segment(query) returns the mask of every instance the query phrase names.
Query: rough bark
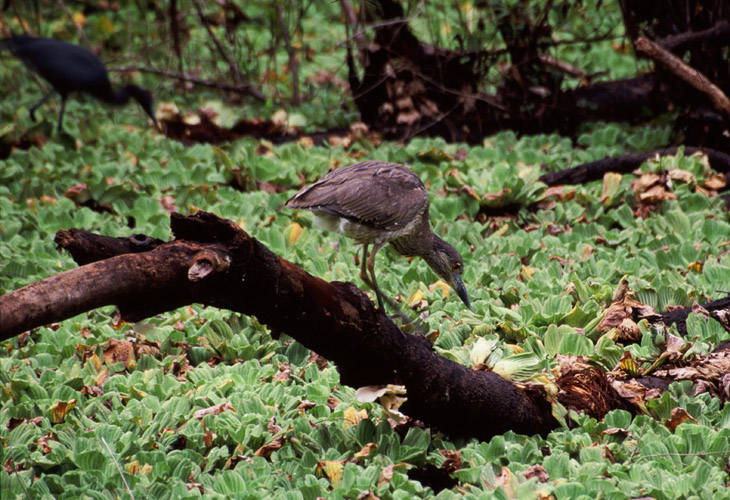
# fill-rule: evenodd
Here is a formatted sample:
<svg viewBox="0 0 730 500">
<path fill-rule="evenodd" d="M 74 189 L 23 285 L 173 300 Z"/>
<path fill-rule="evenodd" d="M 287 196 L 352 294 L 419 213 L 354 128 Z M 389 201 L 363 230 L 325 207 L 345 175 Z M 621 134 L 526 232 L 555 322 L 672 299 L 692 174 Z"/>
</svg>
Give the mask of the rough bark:
<svg viewBox="0 0 730 500">
<path fill-rule="evenodd" d="M 541 395 L 529 397 L 510 382 L 493 373 L 475 371 L 438 355 L 426 339 L 404 333 L 353 284 L 338 282 L 329 283 L 310 275 L 297 266 L 277 256 L 229 221 L 202 212 L 188 218 L 173 213 L 171 224 L 176 240 L 164 244 L 138 236 L 122 241 L 77 230 L 59 232 L 57 242 L 89 263 L 0 297 L 0 339 L 6 339 L 27 329 L 71 316 L 103 305 L 116 304 L 126 320 L 137 320 L 194 302 L 228 309 L 255 316 L 273 329 L 285 332 L 309 348 L 337 364 L 343 383 L 356 387 L 391 383 L 406 385 L 408 401 L 401 409 L 410 416 L 437 427 L 449 434 L 485 439 L 510 430 L 525 434 L 546 433 L 557 425 L 551 414 L 551 407 Z M 139 253 L 126 253 L 137 249 L 136 241 L 146 241 L 150 250 Z"/>
</svg>

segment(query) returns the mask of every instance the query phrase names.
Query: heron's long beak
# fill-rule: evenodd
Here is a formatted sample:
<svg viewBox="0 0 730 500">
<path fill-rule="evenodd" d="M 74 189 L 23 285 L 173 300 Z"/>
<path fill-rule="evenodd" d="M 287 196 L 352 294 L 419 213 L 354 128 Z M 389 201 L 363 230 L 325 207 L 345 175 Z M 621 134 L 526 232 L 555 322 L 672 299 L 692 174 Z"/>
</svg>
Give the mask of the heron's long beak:
<svg viewBox="0 0 730 500">
<path fill-rule="evenodd" d="M 459 297 L 467 307 L 467 308 L 471 310 L 471 306 L 469 297 L 465 286 L 461 277 L 458 273 L 452 273 L 452 286 L 456 292 Z"/>
</svg>

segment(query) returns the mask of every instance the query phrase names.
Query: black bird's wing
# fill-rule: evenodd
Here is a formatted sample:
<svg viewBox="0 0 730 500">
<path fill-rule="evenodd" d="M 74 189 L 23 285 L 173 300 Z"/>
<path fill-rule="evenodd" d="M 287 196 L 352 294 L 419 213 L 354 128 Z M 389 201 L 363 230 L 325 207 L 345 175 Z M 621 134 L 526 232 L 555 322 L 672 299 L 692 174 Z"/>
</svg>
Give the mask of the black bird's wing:
<svg viewBox="0 0 730 500">
<path fill-rule="evenodd" d="M 376 229 L 397 230 L 412 222 L 428 208 L 428 200 L 425 187 L 416 174 L 409 169 L 398 164 L 378 161 L 370 161 L 355 164 L 335 170 L 317 182 L 301 190 L 286 202 L 288 207 L 319 211 L 342 217 Z"/>
<path fill-rule="evenodd" d="M 17 36 L 4 41 L 4 46 L 8 47 L 15 56 L 45 79 L 61 94 L 67 94 L 74 91 L 86 92 L 103 97 L 105 93 L 111 93 L 111 87 L 106 68 L 96 55 L 78 46 L 61 40 L 23 36 Z"/>
</svg>

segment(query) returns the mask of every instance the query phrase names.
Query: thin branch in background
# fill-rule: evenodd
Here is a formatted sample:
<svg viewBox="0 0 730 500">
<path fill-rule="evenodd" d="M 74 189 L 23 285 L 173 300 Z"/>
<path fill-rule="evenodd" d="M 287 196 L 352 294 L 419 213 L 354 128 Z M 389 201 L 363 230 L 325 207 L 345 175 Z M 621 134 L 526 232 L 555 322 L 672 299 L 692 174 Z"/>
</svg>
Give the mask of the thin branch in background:
<svg viewBox="0 0 730 500">
<path fill-rule="evenodd" d="M 69 18 L 76 29 L 80 37 L 84 42 L 89 49 L 93 52 L 93 48 L 90 42 L 86 36 L 82 28 L 75 21 L 73 16 L 62 0 L 57 0 L 57 2 L 62 9 Z"/>
<path fill-rule="evenodd" d="M 235 62 L 229 55 L 213 32 L 208 21 L 203 12 L 199 0 L 193 0 L 193 4 L 200 19 L 218 51 L 230 68 L 237 83 L 244 83 L 244 79 L 237 64 Z"/>
<path fill-rule="evenodd" d="M 125 72 L 134 72 L 149 73 L 158 75 L 211 88 L 214 88 L 226 91 L 249 95 L 263 102 L 267 101 L 267 97 L 259 90 L 247 84 L 243 85 L 234 85 L 203 79 L 184 73 L 179 73 L 167 70 L 155 68 L 139 66 L 117 66 L 113 67 L 108 67 L 108 71 Z"/>
<path fill-rule="evenodd" d="M 107 449 L 117 469 L 132 500 L 135 500 L 135 498 L 124 475 L 120 465 L 117 460 L 113 452 L 105 438 L 102 435 L 101 440 Z"/>
<path fill-rule="evenodd" d="M 170 0 L 168 14 L 170 18 L 170 29 L 173 42 L 173 46 L 177 59 L 179 72 L 183 73 L 183 63 L 180 42 L 178 18 L 177 0 Z"/>
<path fill-rule="evenodd" d="M 355 41 L 359 51 L 362 52 L 367 48 L 367 43 L 363 31 L 359 31 L 358 28 L 359 23 L 358 18 L 349 0 L 339 0 L 346 20 L 346 25 L 350 27 L 353 33 L 352 37 Z"/>
<path fill-rule="evenodd" d="M 295 51 L 292 46 L 286 22 L 284 18 L 283 10 L 279 4 L 278 0 L 274 0 L 274 5 L 285 45 L 285 48 L 288 55 L 289 63 L 289 67 L 292 79 L 292 104 L 298 107 L 301 103 L 301 99 L 299 90 L 298 73 L 298 68 Z"/>
</svg>

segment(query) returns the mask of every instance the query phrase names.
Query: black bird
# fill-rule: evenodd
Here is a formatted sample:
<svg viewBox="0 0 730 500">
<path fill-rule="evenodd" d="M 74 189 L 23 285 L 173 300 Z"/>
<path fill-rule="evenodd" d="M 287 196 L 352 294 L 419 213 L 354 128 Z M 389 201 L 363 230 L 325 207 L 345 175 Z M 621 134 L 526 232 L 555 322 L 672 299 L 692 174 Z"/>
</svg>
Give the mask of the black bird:
<svg viewBox="0 0 730 500">
<path fill-rule="evenodd" d="M 377 161 L 368 161 L 335 170 L 313 184 L 302 189 L 286 202 L 287 207 L 314 211 L 315 223 L 322 228 L 344 234 L 364 246 L 360 276 L 367 285 L 375 291 L 380 308 L 383 309 L 383 301 L 374 274 L 374 258 L 379 249 L 389 242 L 402 256 L 421 256 L 438 276 L 452 287 L 463 302 L 470 308 L 470 301 L 462 279 L 463 263 L 460 255 L 455 248 L 432 232 L 429 221 L 429 204 L 425 187 L 420 179 L 413 171 L 399 164 Z M 371 243 L 373 248 L 368 259 L 368 247 Z M 366 272 L 366 262 L 370 277 Z"/>
<path fill-rule="evenodd" d="M 30 118 L 35 121 L 35 111 L 56 92 L 61 96 L 61 106 L 57 128 L 61 131 L 66 99 L 71 92 L 81 92 L 89 94 L 104 102 L 116 105 L 125 105 L 131 97 L 137 100 L 159 130 L 159 126 L 154 114 L 153 98 L 148 91 L 136 85 L 126 85 L 114 93 L 109 79 L 106 67 L 96 55 L 76 45 L 60 40 L 19 35 L 0 40 L 0 48 L 8 49 L 31 70 L 37 73 L 51 84 L 54 90 L 46 95 L 30 108 Z"/>
</svg>

